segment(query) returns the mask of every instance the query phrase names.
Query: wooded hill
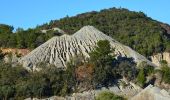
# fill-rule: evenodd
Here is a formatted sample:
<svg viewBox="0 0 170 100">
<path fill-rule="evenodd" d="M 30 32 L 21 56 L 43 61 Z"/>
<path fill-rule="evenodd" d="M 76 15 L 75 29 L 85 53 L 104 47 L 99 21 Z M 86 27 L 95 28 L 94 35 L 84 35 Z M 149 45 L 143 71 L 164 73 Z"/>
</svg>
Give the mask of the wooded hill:
<svg viewBox="0 0 170 100">
<path fill-rule="evenodd" d="M 111 8 L 109 9 L 105 9 L 98 12 L 94 11 L 81 14 L 72 17 L 68 17 L 68 16 L 59 20 L 53 20 L 48 23 L 44 24 L 33 29 L 24 30 L 20 28 L 18 29 L 17 30 L 15 34 L 12 34 L 13 27 L 6 25 L 0 25 L 0 47 L 26 48 L 30 48 L 33 49 L 46 41 L 52 37 L 55 36 L 56 31 L 48 31 L 45 34 L 40 31 L 45 29 L 47 29 L 46 30 L 57 27 L 63 30 L 68 34 L 72 34 L 78 30 L 82 27 L 86 25 L 91 25 L 97 28 L 106 34 L 112 37 L 118 41 L 132 48 L 145 56 L 149 56 L 155 53 L 167 51 L 170 51 L 170 37 L 167 29 L 168 25 L 167 24 L 165 29 L 165 24 L 161 24 L 163 23 L 154 20 L 143 13 L 141 12 L 136 12 L 121 8 L 117 9 L 118 8 Z"/>
</svg>

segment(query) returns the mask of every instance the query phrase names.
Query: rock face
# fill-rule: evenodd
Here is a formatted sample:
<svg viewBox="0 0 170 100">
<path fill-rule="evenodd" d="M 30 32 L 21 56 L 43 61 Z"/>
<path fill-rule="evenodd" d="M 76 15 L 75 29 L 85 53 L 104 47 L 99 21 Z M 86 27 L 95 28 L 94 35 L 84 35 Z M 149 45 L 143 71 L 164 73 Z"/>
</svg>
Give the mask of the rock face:
<svg viewBox="0 0 170 100">
<path fill-rule="evenodd" d="M 170 33 L 170 25 L 162 23 L 160 24 L 161 26 L 162 27 L 166 30 L 169 35 Z"/>
<path fill-rule="evenodd" d="M 145 61 L 150 64 L 153 64 L 143 56 L 133 50 L 127 46 L 124 45 L 118 42 L 117 41 L 101 32 L 92 26 L 84 26 L 84 27 L 74 34 L 72 35 L 67 35 L 65 34 L 59 37 L 58 36 L 54 37 L 34 50 L 30 53 L 22 58 L 21 59 L 19 62 L 25 67 L 29 68 L 33 68 L 37 64 L 41 62 L 45 62 L 51 64 L 52 64 L 59 68 L 63 68 L 66 67 L 66 63 L 73 57 L 80 54 L 84 55 L 85 57 L 89 57 L 88 53 L 92 51 L 96 45 L 96 43 L 100 40 L 106 40 L 110 41 L 112 48 L 115 48 L 115 53 L 120 56 L 127 57 L 131 57 L 133 58 L 135 62 L 139 63 L 143 61 Z"/>
<path fill-rule="evenodd" d="M 157 87 L 152 87 L 154 86 L 150 85 L 147 87 L 138 94 L 131 99 L 132 100 L 170 100 L 170 96 L 168 92 L 164 90 L 161 90 L 161 89 Z"/>
<path fill-rule="evenodd" d="M 170 67 L 170 53 L 166 52 L 162 53 L 159 53 L 155 55 L 151 56 L 151 60 L 155 65 L 160 66 L 160 61 L 164 60 L 167 61 L 167 62 Z"/>
<path fill-rule="evenodd" d="M 31 51 L 27 49 L 23 49 L 11 48 L 0 48 L 1 51 L 2 49 L 2 53 L 7 54 L 12 53 L 13 54 L 17 54 L 22 56 L 26 55 Z"/>
<path fill-rule="evenodd" d="M 57 27 L 47 30 L 41 30 L 42 33 L 48 33 L 46 32 L 51 30 L 59 32 L 61 35 L 65 34 L 65 32 L 59 28 Z"/>
</svg>

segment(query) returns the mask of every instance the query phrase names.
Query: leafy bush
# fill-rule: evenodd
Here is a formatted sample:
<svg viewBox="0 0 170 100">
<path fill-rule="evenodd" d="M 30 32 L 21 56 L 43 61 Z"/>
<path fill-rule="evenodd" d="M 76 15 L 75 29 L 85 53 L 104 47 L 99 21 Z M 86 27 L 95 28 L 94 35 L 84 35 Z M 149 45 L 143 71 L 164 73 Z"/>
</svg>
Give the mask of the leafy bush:
<svg viewBox="0 0 170 100">
<path fill-rule="evenodd" d="M 167 66 L 163 66 L 161 69 L 163 76 L 162 75 L 162 80 L 166 83 L 170 84 L 170 68 Z"/>
<path fill-rule="evenodd" d="M 120 96 L 118 96 L 110 92 L 104 91 L 106 92 L 101 92 L 96 98 L 96 100 L 126 100 L 126 99 Z"/>
<path fill-rule="evenodd" d="M 145 76 L 148 76 L 154 73 L 154 68 L 155 67 L 151 66 L 148 65 L 144 67 L 144 70 Z"/>
<path fill-rule="evenodd" d="M 36 97 L 40 98 L 47 97 L 54 95 L 65 95 L 71 93 L 72 93 L 73 89 L 76 84 L 74 79 L 74 70 L 73 66 L 70 65 L 68 69 L 65 71 L 57 68 L 53 66 L 44 68 L 44 69 L 38 72 L 29 72 L 25 69 L 22 67 L 16 66 L 18 67 L 12 67 L 12 65 L 8 64 L 2 62 L 0 65 L 0 100 L 3 99 L 7 100 L 10 98 L 20 99 L 24 99 L 30 97 Z"/>
<path fill-rule="evenodd" d="M 134 60 L 130 58 L 120 57 L 122 58 L 118 58 L 116 61 L 114 66 L 115 66 L 112 70 L 112 74 L 113 72 L 114 76 L 120 76 L 120 78 L 125 77 L 127 80 L 132 81 L 135 79 L 136 79 L 138 73 L 138 69 L 136 68 L 136 64 L 132 61 Z"/>
<path fill-rule="evenodd" d="M 137 77 L 137 83 L 142 87 L 143 87 L 146 81 L 145 72 L 144 74 L 144 69 L 140 69 L 140 70 Z"/>
<path fill-rule="evenodd" d="M 1 61 L 4 57 L 4 55 L 0 49 L 0 59 Z"/>
</svg>

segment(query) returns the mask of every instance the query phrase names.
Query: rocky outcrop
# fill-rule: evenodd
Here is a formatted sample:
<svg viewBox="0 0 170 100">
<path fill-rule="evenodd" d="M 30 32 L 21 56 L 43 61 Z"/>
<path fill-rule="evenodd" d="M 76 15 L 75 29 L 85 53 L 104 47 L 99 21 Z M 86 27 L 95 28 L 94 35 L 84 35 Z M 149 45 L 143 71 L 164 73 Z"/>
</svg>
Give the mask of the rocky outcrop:
<svg viewBox="0 0 170 100">
<path fill-rule="evenodd" d="M 162 53 L 159 53 L 155 55 L 151 56 L 151 60 L 155 65 L 160 66 L 160 61 L 165 60 L 168 64 L 170 67 L 170 53 L 166 52 Z"/>
<path fill-rule="evenodd" d="M 59 36 L 54 37 L 34 50 L 30 53 L 22 58 L 21 59 L 19 62 L 25 67 L 29 68 L 33 68 L 35 67 L 37 63 L 44 62 L 49 63 L 47 64 L 52 64 L 59 68 L 64 68 L 66 67 L 66 63 L 72 58 L 78 55 L 82 54 L 85 58 L 89 57 L 88 53 L 92 51 L 96 45 L 96 43 L 100 40 L 106 40 L 110 41 L 112 48 L 115 48 L 115 53 L 119 56 L 127 57 L 131 57 L 133 58 L 135 62 L 139 63 L 143 61 L 148 62 L 146 63 L 153 64 L 143 56 L 133 50 L 129 47 L 122 44 L 118 42 L 117 41 L 101 32 L 92 26 L 85 26 L 73 35 L 68 35 L 64 34 L 64 35 L 57 37 Z"/>
<path fill-rule="evenodd" d="M 160 88 L 152 86 L 153 85 L 150 85 L 147 87 L 138 94 L 131 99 L 132 100 L 170 100 L 170 96 L 168 92 L 163 89 L 162 91 Z"/>
<path fill-rule="evenodd" d="M 0 48 L 1 51 L 2 49 L 2 53 L 7 54 L 12 53 L 13 54 L 17 54 L 23 56 L 27 55 L 27 54 L 31 51 L 27 49 L 23 49 L 11 48 Z"/>
<path fill-rule="evenodd" d="M 4 58 L 2 59 L 6 62 L 4 63 L 11 63 L 14 67 L 17 63 L 20 56 L 21 57 L 26 55 L 31 51 L 28 49 L 24 49 L 10 48 L 0 48 L 0 50 L 1 50 L 3 54 L 5 54 Z"/>
<path fill-rule="evenodd" d="M 59 28 L 57 27 L 47 30 L 41 30 L 42 33 L 47 33 L 49 31 L 56 31 L 62 35 L 66 33 L 65 32 Z"/>
<path fill-rule="evenodd" d="M 168 32 L 166 33 L 170 34 L 170 25 L 163 23 L 160 24 L 162 28 L 163 28 Z"/>
</svg>

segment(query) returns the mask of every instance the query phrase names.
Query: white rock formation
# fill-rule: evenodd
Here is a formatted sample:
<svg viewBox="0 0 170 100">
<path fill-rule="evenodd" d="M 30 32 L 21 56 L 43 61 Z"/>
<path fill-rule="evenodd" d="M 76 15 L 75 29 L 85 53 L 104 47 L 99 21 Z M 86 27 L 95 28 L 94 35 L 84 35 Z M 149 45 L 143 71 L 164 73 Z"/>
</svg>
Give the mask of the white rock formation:
<svg viewBox="0 0 170 100">
<path fill-rule="evenodd" d="M 37 63 L 44 62 L 51 64 L 53 64 L 57 67 L 59 68 L 63 68 L 66 67 L 66 64 L 71 58 L 76 56 L 77 55 L 82 54 L 86 57 L 89 57 L 88 53 L 92 51 L 96 45 L 96 43 L 100 40 L 106 40 L 110 41 L 112 48 L 115 48 L 115 53 L 120 56 L 126 57 L 130 57 L 134 58 L 134 61 L 138 63 L 144 61 L 150 64 L 153 64 L 143 56 L 133 50 L 129 47 L 122 44 L 118 42 L 117 41 L 101 32 L 92 26 L 84 26 L 84 27 L 74 34 L 72 35 L 67 35 L 65 34 L 59 37 L 54 37 L 34 50 L 30 53 L 22 58 L 21 59 L 19 62 L 25 67 L 31 67 L 36 66 Z"/>
<path fill-rule="evenodd" d="M 62 34 L 65 34 L 65 32 L 59 28 L 57 27 L 47 30 L 41 30 L 42 33 L 47 33 L 47 31 L 54 30 L 52 31 L 57 31 Z"/>
<path fill-rule="evenodd" d="M 162 53 L 159 53 L 155 55 L 151 56 L 151 60 L 155 65 L 160 66 L 160 61 L 164 60 L 167 61 L 167 62 L 170 67 L 170 53 L 166 52 Z"/>
<path fill-rule="evenodd" d="M 138 94 L 131 99 L 132 100 L 170 100 L 170 96 L 168 92 L 164 90 L 161 90 L 161 89 L 157 87 L 152 87 L 154 86 L 150 85 L 147 87 Z"/>
<path fill-rule="evenodd" d="M 57 27 L 53 28 L 54 31 L 57 31 L 62 34 L 65 34 L 65 32 L 59 28 Z"/>
</svg>

